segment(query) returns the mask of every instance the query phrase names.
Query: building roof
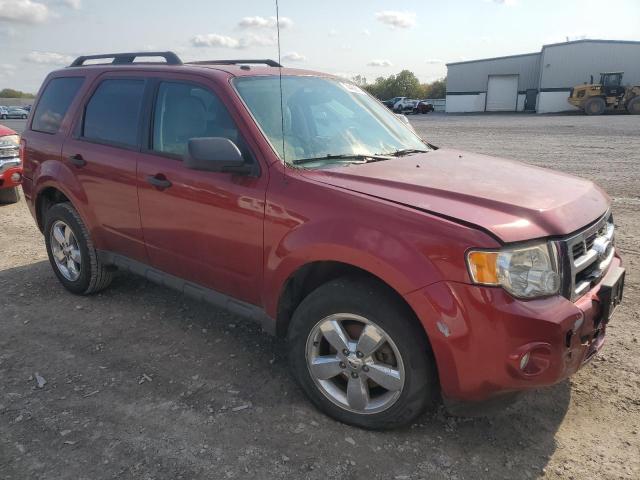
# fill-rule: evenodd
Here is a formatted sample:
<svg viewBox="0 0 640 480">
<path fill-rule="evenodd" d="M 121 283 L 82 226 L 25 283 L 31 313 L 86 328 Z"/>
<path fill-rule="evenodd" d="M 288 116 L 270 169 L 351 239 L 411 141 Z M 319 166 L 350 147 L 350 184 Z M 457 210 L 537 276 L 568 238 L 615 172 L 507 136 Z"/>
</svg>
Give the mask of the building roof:
<svg viewBox="0 0 640 480">
<path fill-rule="evenodd" d="M 622 40 L 613 40 L 591 39 L 582 39 L 570 41 L 542 45 L 542 51 L 546 48 L 564 46 L 585 43 L 599 43 L 622 44 L 627 44 L 640 45 L 640 41 Z M 536 52 L 530 53 L 495 57 L 478 59 L 447 63 L 446 66 L 474 63 L 488 61 L 501 60 L 526 56 L 536 55 L 540 55 L 541 52 Z"/>
<path fill-rule="evenodd" d="M 474 63 L 488 61 L 500 60 L 527 56 L 540 55 L 540 52 L 532 52 L 534 53 L 529 53 L 512 55 L 496 57 L 486 58 L 480 59 L 468 60 L 456 62 L 451 62 L 446 64 L 447 66 L 452 65 L 456 65 Z"/>
</svg>

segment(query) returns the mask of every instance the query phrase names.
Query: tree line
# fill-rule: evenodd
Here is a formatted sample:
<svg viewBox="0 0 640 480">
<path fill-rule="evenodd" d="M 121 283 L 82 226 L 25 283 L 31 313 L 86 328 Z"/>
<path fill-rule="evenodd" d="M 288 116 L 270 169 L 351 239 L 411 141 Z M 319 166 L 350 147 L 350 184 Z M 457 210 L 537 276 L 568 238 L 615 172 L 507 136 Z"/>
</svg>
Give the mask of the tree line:
<svg viewBox="0 0 640 480">
<path fill-rule="evenodd" d="M 399 96 L 420 99 L 437 99 L 446 97 L 446 77 L 429 83 L 421 83 L 414 73 L 408 70 L 404 70 L 396 75 L 391 75 L 387 77 L 379 77 L 375 79 L 374 83 L 368 83 L 366 78 L 359 74 L 351 79 L 362 88 L 366 90 L 378 99 L 384 100 Z"/>
<path fill-rule="evenodd" d="M 23 91 L 16 90 L 9 88 L 5 88 L 1 90 L 0 91 L 0 98 L 34 98 L 34 94 L 22 92 Z"/>
</svg>

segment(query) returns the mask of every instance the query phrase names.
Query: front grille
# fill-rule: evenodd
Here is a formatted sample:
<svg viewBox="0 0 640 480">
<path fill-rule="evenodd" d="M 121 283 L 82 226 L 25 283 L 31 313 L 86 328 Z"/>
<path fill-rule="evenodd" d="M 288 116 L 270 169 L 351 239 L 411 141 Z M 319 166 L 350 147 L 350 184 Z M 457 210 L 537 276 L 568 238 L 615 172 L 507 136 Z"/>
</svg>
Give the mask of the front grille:
<svg viewBox="0 0 640 480">
<path fill-rule="evenodd" d="M 19 156 L 19 148 L 20 147 L 11 145 L 12 146 L 0 146 L 0 158 L 15 158 Z"/>
<path fill-rule="evenodd" d="M 612 214 L 608 213 L 593 224 L 567 238 L 559 240 L 556 244 L 560 257 L 563 275 L 563 295 L 573 301 L 578 299 L 597 283 L 608 269 L 614 256 L 614 226 Z"/>
</svg>

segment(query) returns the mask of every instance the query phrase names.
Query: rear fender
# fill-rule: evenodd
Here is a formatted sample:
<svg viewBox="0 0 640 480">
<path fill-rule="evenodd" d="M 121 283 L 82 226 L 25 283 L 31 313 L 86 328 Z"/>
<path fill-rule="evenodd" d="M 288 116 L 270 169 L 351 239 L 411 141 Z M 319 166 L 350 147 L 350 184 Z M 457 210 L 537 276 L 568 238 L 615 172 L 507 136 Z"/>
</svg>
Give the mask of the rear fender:
<svg viewBox="0 0 640 480">
<path fill-rule="evenodd" d="M 34 211 L 38 208 L 39 203 L 42 192 L 50 187 L 57 189 L 67 197 L 78 212 L 88 228 L 92 225 L 95 225 L 95 219 L 88 204 L 86 193 L 82 187 L 75 174 L 65 165 L 61 162 L 56 160 L 47 160 L 38 165 L 37 169 L 34 173 L 35 182 L 34 183 L 32 196 Z M 101 248 L 97 244 L 96 247 Z"/>
</svg>

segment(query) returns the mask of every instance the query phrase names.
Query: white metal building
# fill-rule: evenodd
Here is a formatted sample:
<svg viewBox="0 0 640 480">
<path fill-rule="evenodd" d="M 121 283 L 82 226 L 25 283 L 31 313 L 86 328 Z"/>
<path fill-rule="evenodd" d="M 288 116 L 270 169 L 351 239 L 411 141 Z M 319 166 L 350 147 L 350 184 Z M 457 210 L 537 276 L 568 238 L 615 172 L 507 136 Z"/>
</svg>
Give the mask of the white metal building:
<svg viewBox="0 0 640 480">
<path fill-rule="evenodd" d="M 541 52 L 460 62 L 448 63 L 446 112 L 536 111 L 542 113 L 575 110 L 567 101 L 571 87 L 590 81 L 591 75 L 597 83 L 601 72 L 624 71 L 623 84 L 640 85 L 640 41 L 588 40 L 579 40 L 563 43 L 544 45 Z"/>
</svg>

